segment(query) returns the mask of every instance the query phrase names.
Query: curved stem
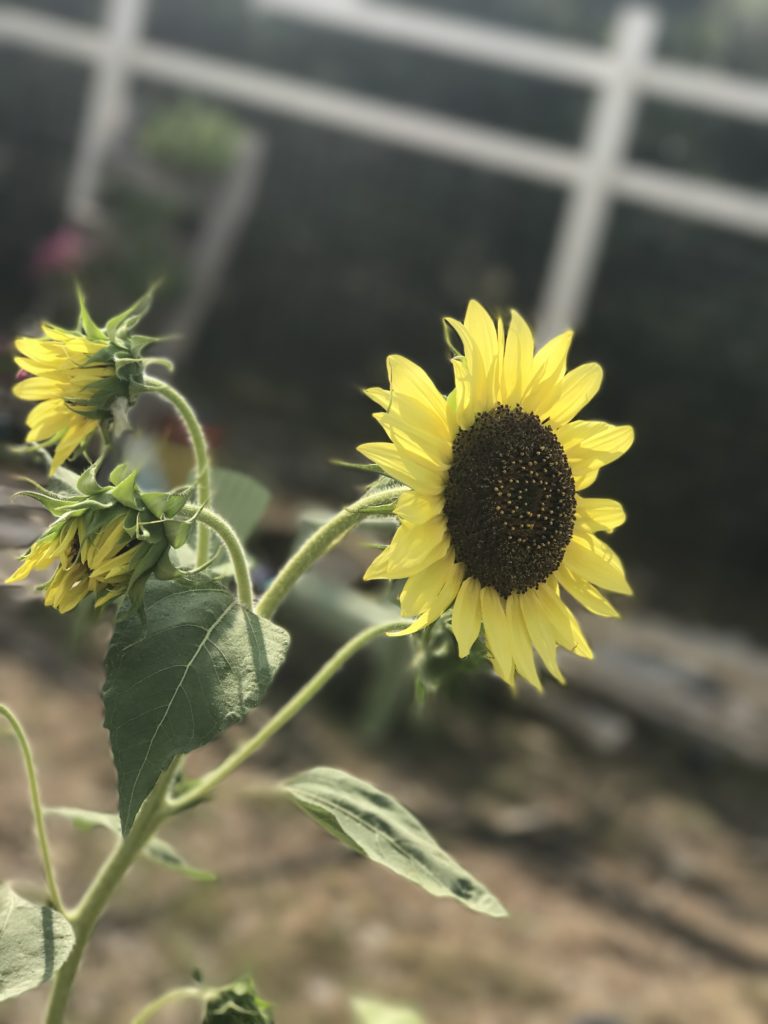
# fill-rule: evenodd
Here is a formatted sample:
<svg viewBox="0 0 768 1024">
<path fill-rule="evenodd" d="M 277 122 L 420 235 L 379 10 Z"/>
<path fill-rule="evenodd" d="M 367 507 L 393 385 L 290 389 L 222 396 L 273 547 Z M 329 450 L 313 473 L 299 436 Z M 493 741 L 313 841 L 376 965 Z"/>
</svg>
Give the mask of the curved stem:
<svg viewBox="0 0 768 1024">
<path fill-rule="evenodd" d="M 142 806 L 129 832 L 115 848 L 103 864 L 70 917 L 75 933 L 75 944 L 72 952 L 56 976 L 50 998 L 45 1024 L 62 1024 L 71 989 L 84 951 L 94 928 L 110 898 L 121 880 L 167 813 L 165 802 L 167 791 L 178 766 L 175 759 L 160 777 L 154 789 Z"/>
<path fill-rule="evenodd" d="M 202 506 L 210 505 L 212 494 L 209 450 L 203 429 L 191 405 L 183 395 L 167 382 L 145 374 L 144 381 L 150 391 L 157 394 L 174 406 L 185 427 L 193 449 L 195 459 L 198 502 Z M 199 568 L 209 559 L 209 532 L 203 525 L 197 529 L 197 539 L 196 562 Z"/>
<path fill-rule="evenodd" d="M 50 901 L 55 909 L 66 915 L 54 870 L 34 762 L 30 745 L 22 726 L 11 710 L 7 706 L 0 704 L 0 715 L 7 720 L 19 744 L 27 776 L 31 805 L 42 863 Z"/>
<path fill-rule="evenodd" d="M 193 999 L 201 1003 L 205 1002 L 208 997 L 206 990 L 195 986 L 187 986 L 171 990 L 149 1003 L 131 1020 L 130 1024 L 146 1024 L 155 1014 L 166 1006 L 178 1001 Z"/>
<path fill-rule="evenodd" d="M 375 638 L 404 624 L 401 619 L 371 626 L 361 631 L 339 648 L 293 697 L 252 737 L 235 750 L 216 767 L 204 775 L 178 798 L 168 800 L 168 807 L 174 812 L 193 804 L 216 787 L 279 732 L 314 698 L 353 656 Z"/>
<path fill-rule="evenodd" d="M 239 602 L 250 610 L 253 606 L 254 599 L 249 567 L 246 554 L 242 543 L 229 522 L 208 508 L 198 508 L 187 505 L 182 511 L 186 513 L 191 513 L 203 524 L 209 527 L 219 536 L 226 548 L 233 568 Z"/>
<path fill-rule="evenodd" d="M 369 515 L 391 515 L 396 498 L 409 489 L 401 484 L 369 493 L 354 503 L 346 507 L 325 523 L 307 539 L 285 564 L 257 603 L 255 611 L 264 617 L 271 618 L 297 580 L 324 554 L 340 541 L 343 536 Z"/>
</svg>

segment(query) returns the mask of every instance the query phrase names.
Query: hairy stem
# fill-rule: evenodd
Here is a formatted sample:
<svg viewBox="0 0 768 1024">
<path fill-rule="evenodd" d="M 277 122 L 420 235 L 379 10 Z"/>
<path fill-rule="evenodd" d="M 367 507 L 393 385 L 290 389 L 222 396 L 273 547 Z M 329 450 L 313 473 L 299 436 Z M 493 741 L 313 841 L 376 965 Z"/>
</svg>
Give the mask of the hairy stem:
<svg viewBox="0 0 768 1024">
<path fill-rule="evenodd" d="M 249 568 L 246 553 L 240 540 L 228 521 L 210 509 L 186 505 L 182 511 L 186 514 L 192 515 L 215 532 L 220 538 L 227 550 L 234 573 L 238 598 L 241 604 L 252 610 L 254 598 Z"/>
<path fill-rule="evenodd" d="M 41 800 L 40 792 L 31 748 L 27 737 L 19 721 L 7 706 L 0 704 L 0 715 L 7 720 L 19 744 L 27 776 L 32 811 L 37 839 L 50 901 L 54 908 L 60 912 L 66 914 L 58 885 L 56 880 Z"/>
<path fill-rule="evenodd" d="M 267 618 L 272 618 L 277 609 L 295 583 L 313 564 L 336 544 L 352 529 L 368 516 L 391 514 L 396 499 L 408 489 L 401 484 L 369 493 L 354 503 L 346 507 L 325 523 L 307 539 L 287 562 L 273 580 L 256 605 L 256 612 Z"/>
<path fill-rule="evenodd" d="M 194 986 L 186 986 L 171 990 L 149 1003 L 133 1018 L 130 1024 L 145 1024 L 159 1011 L 172 1003 L 184 1000 L 195 1000 L 204 1004 L 210 994 L 204 989 Z"/>
<path fill-rule="evenodd" d="M 95 926 L 119 883 L 168 812 L 165 803 L 167 792 L 178 766 L 175 759 L 160 777 L 154 789 L 142 806 L 129 832 L 115 848 L 103 864 L 70 917 L 75 933 L 75 944 L 71 954 L 56 976 L 51 993 L 45 1024 L 62 1024 L 72 986 L 83 954 Z"/>
<path fill-rule="evenodd" d="M 212 498 L 210 455 L 204 432 L 192 406 L 182 394 L 167 382 L 145 374 L 144 380 L 148 388 L 174 406 L 187 432 L 194 453 L 196 472 L 196 482 L 198 501 L 201 506 L 209 506 Z M 199 568 L 208 560 L 210 543 L 209 530 L 202 524 L 197 531 L 196 563 Z"/>
<path fill-rule="evenodd" d="M 245 741 L 216 767 L 204 775 L 189 789 L 177 798 L 168 800 L 169 808 L 176 811 L 193 804 L 214 789 L 288 724 L 333 678 L 352 657 L 374 639 L 403 625 L 402 620 L 395 620 L 366 628 L 354 636 L 338 649 L 292 698 L 252 737 Z"/>
</svg>

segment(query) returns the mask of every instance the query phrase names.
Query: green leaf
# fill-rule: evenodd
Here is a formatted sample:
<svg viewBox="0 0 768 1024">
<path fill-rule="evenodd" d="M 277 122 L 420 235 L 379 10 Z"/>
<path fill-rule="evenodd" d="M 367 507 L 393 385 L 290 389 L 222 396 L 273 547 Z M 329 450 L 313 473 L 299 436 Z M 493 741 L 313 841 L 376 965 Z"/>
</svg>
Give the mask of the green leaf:
<svg viewBox="0 0 768 1024">
<path fill-rule="evenodd" d="M 146 859 L 178 872 L 195 881 L 215 881 L 217 876 L 212 872 L 192 866 L 179 854 L 171 844 L 154 835 L 142 850 L 142 856 Z M 64 818 L 72 823 L 78 830 L 89 831 L 95 828 L 103 828 L 120 837 L 121 831 L 119 815 L 69 807 L 45 807 L 45 814 Z"/>
<path fill-rule="evenodd" d="M 387 1003 L 376 1000 L 361 997 L 352 999 L 351 1004 L 355 1018 L 356 1024 L 426 1024 L 424 1017 L 412 1007 Z"/>
<path fill-rule="evenodd" d="M 506 911 L 496 898 L 442 849 L 416 818 L 393 798 L 366 782 L 338 769 L 319 767 L 297 774 L 281 784 L 295 804 L 322 827 L 356 851 L 420 886 L 433 895 L 455 899 L 474 911 L 496 917 L 506 916 Z"/>
<path fill-rule="evenodd" d="M 31 903 L 16 894 L 7 883 L 0 886 L 0 1001 L 13 998 L 49 980 L 60 968 L 69 956 L 75 941 L 73 930 L 64 916 L 51 908 Z"/>
<path fill-rule="evenodd" d="M 146 589 L 142 616 L 125 604 L 120 611 L 106 661 L 106 680 L 103 692 L 105 718 L 118 777 L 119 811 L 124 833 L 128 831 L 139 808 L 162 772 L 176 756 L 207 744 L 261 703 L 289 647 L 287 632 L 240 605 L 227 587 L 201 575 L 194 578 L 163 582 L 150 580 Z"/>
<path fill-rule="evenodd" d="M 247 541 L 261 520 L 270 500 L 270 492 L 264 485 L 255 479 L 238 471 L 227 468 L 215 467 L 212 472 L 213 496 L 213 505 L 216 511 L 228 521 L 243 543 Z"/>
<path fill-rule="evenodd" d="M 253 979 L 248 976 L 220 989 L 207 1000 L 206 1013 L 203 1024 L 274 1024 L 271 1004 L 260 998 Z"/>
</svg>

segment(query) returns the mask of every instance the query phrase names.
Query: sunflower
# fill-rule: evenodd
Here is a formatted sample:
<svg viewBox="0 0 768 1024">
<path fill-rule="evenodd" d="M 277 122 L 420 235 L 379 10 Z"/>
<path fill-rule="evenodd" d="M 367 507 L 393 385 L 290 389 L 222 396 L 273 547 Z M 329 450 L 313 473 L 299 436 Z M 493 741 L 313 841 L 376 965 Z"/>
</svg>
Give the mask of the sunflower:
<svg viewBox="0 0 768 1024">
<path fill-rule="evenodd" d="M 18 353 L 15 360 L 21 371 L 12 392 L 19 398 L 37 403 L 27 416 L 27 442 L 54 448 L 51 470 L 52 474 L 69 458 L 80 450 L 99 428 L 111 428 L 116 420 L 121 423 L 125 418 L 120 402 L 126 407 L 136 401 L 143 388 L 143 349 L 161 339 L 134 333 L 136 326 L 149 310 L 155 290 L 154 286 L 126 310 L 109 320 L 103 328 L 96 325 L 89 313 L 81 289 L 77 289 L 80 312 L 78 330 L 70 330 L 48 323 L 41 324 L 42 337 L 19 337 L 14 341 Z"/>
<path fill-rule="evenodd" d="M 32 572 L 54 569 L 42 588 L 45 603 L 63 613 L 70 611 L 89 595 L 95 596 L 95 606 L 100 607 L 127 594 L 136 605 L 140 602 L 147 579 L 152 573 L 165 580 L 178 574 L 169 557 L 169 549 L 184 543 L 190 524 L 172 520 L 187 498 L 186 490 L 167 493 L 141 493 L 135 485 L 136 473 L 121 465 L 112 470 L 109 487 L 87 483 L 84 490 L 62 495 L 43 489 L 21 492 L 41 502 L 56 518 L 21 557 L 20 565 L 5 583 L 24 581 Z"/>
<path fill-rule="evenodd" d="M 612 531 L 626 520 L 620 502 L 581 493 L 593 484 L 601 468 L 625 453 L 635 438 L 631 427 L 575 418 L 601 387 L 603 373 L 598 363 L 586 363 L 566 372 L 566 360 L 572 339 L 570 331 L 555 337 L 536 352 L 530 327 L 514 310 L 506 330 L 477 301 L 470 302 L 463 322 L 445 319 L 464 347 L 451 358 L 456 388 L 445 398 L 424 370 L 403 356 L 391 355 L 387 362 L 390 388 L 369 388 L 365 393 L 384 410 L 373 415 L 391 440 L 361 445 L 358 450 L 389 476 L 408 486 L 394 508 L 399 525 L 390 544 L 377 556 L 365 574 L 365 579 L 406 579 L 399 598 L 403 615 L 415 618 L 403 633 L 420 631 L 451 609 L 451 625 L 460 657 L 467 657 L 482 629 L 488 655 L 496 673 L 513 686 L 517 675 L 541 690 L 535 653 L 554 678 L 564 681 L 555 656 L 558 646 L 588 659 L 593 655 L 574 615 L 563 599 L 566 593 L 596 615 L 619 615 L 601 590 L 631 594 L 620 559 L 597 534 Z"/>
</svg>

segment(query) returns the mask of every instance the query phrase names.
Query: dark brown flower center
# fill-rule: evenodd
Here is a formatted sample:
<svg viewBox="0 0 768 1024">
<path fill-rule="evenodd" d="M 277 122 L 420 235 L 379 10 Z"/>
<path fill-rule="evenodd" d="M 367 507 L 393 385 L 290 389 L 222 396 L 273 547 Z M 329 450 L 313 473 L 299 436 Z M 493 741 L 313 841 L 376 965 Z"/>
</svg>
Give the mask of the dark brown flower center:
<svg viewBox="0 0 768 1024">
<path fill-rule="evenodd" d="M 470 428 L 459 430 L 454 440 L 452 461 L 446 482 L 444 512 L 457 561 L 464 563 L 467 575 L 496 590 L 503 597 L 528 591 L 542 583 L 559 567 L 573 532 L 576 508 L 574 479 L 565 453 L 551 428 L 543 424 L 535 414 L 501 405 L 478 415 Z"/>
</svg>

